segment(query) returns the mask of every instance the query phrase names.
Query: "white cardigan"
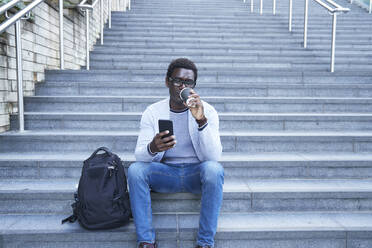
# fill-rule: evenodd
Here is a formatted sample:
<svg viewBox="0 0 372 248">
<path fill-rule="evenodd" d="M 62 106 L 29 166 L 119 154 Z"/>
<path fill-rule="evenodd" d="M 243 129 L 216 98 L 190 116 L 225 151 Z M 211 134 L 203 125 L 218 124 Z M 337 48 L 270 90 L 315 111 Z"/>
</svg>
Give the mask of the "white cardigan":
<svg viewBox="0 0 372 248">
<path fill-rule="evenodd" d="M 217 161 L 221 158 L 222 148 L 219 132 L 219 122 L 218 115 L 215 109 L 206 102 L 202 101 L 204 109 L 204 113 L 208 120 L 208 125 L 203 129 L 199 131 L 198 126 L 193 116 L 190 113 L 188 120 L 190 137 L 197 156 L 200 161 Z M 159 131 L 158 122 L 159 119 L 164 119 L 169 120 L 169 114 L 170 110 L 169 103 L 169 98 L 166 98 L 147 107 L 142 116 L 140 126 L 140 130 L 135 151 L 136 161 L 151 162 L 161 162 L 165 152 L 160 152 L 153 156 L 147 151 L 147 146 Z"/>
</svg>

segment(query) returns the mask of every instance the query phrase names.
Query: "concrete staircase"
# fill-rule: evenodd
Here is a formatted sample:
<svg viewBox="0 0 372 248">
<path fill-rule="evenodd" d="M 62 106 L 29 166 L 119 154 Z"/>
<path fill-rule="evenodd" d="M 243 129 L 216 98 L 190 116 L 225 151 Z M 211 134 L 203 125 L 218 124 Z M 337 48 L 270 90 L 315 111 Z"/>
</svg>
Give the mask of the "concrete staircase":
<svg viewBox="0 0 372 248">
<path fill-rule="evenodd" d="M 129 13 L 113 13 L 113 28 L 105 29 L 104 46 L 96 45 L 91 55 L 91 71 L 48 71 L 45 82 L 38 84 L 35 96 L 25 98 L 25 133 L 17 132 L 16 116 L 12 117 L 12 131 L 0 134 L 0 247 L 8 248 L 12 247 L 135 247 L 136 236 L 133 223 L 119 229 L 93 232 L 84 230 L 76 223 L 61 225 L 60 221 L 71 213 L 70 205 L 83 162 L 98 146 L 107 146 L 120 155 L 127 166 L 135 160 L 133 155 L 141 114 L 146 106 L 168 95 L 164 80 L 168 64 L 174 58 L 187 57 L 195 61 L 200 71 L 196 90 L 205 100 L 214 105 L 220 115 L 220 127 L 224 151 L 222 160 L 225 170 L 224 198 L 215 247 L 275 248 L 372 248 L 372 32 L 372 16 L 342 0 L 339 4 L 351 8 L 351 12 L 338 18 L 335 74 L 329 72 L 331 28 L 331 17 L 322 8 L 311 1 L 310 10 L 308 49 L 302 48 L 303 1 L 294 1 L 293 33 L 287 31 L 288 1 L 277 1 L 277 15 L 271 15 L 271 2 L 265 0 L 264 15 L 259 16 L 257 2 L 254 13 L 250 13 L 249 1 L 193 0 L 157 0 L 151 1 L 135 0 Z M 161 248 L 193 248 L 198 225 L 199 196 L 190 194 L 154 194 L 152 196 L 158 242 Z"/>
</svg>

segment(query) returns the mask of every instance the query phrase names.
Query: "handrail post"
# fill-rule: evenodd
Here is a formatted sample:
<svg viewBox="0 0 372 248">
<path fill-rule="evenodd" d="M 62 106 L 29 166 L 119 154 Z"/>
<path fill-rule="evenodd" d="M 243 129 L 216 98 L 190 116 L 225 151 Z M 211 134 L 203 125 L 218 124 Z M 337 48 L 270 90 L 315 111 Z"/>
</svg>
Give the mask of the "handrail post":
<svg viewBox="0 0 372 248">
<path fill-rule="evenodd" d="M 334 72 L 335 53 L 335 48 L 336 32 L 337 18 L 337 14 L 339 13 L 332 13 L 333 17 L 332 34 L 332 38 L 331 55 L 331 69 L 330 67 L 331 72 Z"/>
<path fill-rule="evenodd" d="M 304 48 L 308 47 L 307 46 L 307 34 L 308 18 L 308 0 L 305 0 L 304 21 Z"/>
<path fill-rule="evenodd" d="M 372 10 L 372 0 L 368 1 L 370 2 L 369 7 L 369 14 L 371 14 Z"/>
<path fill-rule="evenodd" d="M 263 13 L 263 0 L 260 0 L 260 15 L 264 14 Z"/>
<path fill-rule="evenodd" d="M 253 4 L 254 6 L 253 0 L 251 0 L 251 11 L 253 14 Z"/>
<path fill-rule="evenodd" d="M 112 25 L 111 24 L 111 16 L 112 4 L 112 0 L 108 0 L 109 2 L 108 1 L 109 7 L 109 26 L 110 30 Z"/>
<path fill-rule="evenodd" d="M 291 0 L 289 0 L 289 32 L 292 32 L 292 17 L 293 1 Z"/>
<path fill-rule="evenodd" d="M 276 15 L 276 0 L 273 0 L 273 15 Z"/>
<path fill-rule="evenodd" d="M 89 39 L 89 9 L 87 9 L 85 10 L 86 14 L 86 66 L 88 71 L 90 69 L 89 58 L 89 42 L 90 44 Z"/>
<path fill-rule="evenodd" d="M 23 82 L 22 55 L 22 50 L 21 29 L 21 22 L 19 19 L 15 24 L 15 28 L 16 48 L 16 53 L 17 73 L 17 81 L 18 109 L 19 129 L 20 132 L 24 131 L 24 112 L 23 91 Z"/>
<path fill-rule="evenodd" d="M 131 10 L 131 0 L 128 0 L 129 5 L 128 3 L 128 9 Z"/>
<path fill-rule="evenodd" d="M 59 0 L 59 29 L 60 47 L 60 69 L 63 70 L 64 68 L 64 36 L 63 31 L 64 33 L 63 20 L 63 0 Z"/>
<path fill-rule="evenodd" d="M 101 36 L 100 34 L 101 45 L 103 45 L 103 30 L 104 24 L 103 24 L 104 22 L 103 17 L 104 19 L 103 12 L 104 14 L 103 5 L 103 1 L 105 0 L 100 0 L 100 24 Z"/>
<path fill-rule="evenodd" d="M 124 2 L 124 11 L 125 13 L 127 9 L 126 5 L 127 7 L 127 0 L 122 1 Z"/>
</svg>

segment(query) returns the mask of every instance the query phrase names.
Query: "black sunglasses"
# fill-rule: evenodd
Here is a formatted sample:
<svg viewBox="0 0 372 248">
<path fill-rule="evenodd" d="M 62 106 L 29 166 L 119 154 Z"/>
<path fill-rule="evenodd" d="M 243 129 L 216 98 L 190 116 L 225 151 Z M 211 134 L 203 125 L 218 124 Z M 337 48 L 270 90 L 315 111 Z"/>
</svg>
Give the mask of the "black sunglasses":
<svg viewBox="0 0 372 248">
<path fill-rule="evenodd" d="M 179 78 L 175 78 L 169 77 L 169 80 L 174 86 L 179 87 L 183 84 L 184 85 L 186 86 L 184 87 L 194 88 L 196 84 L 196 82 L 191 80 L 183 80 Z"/>
</svg>

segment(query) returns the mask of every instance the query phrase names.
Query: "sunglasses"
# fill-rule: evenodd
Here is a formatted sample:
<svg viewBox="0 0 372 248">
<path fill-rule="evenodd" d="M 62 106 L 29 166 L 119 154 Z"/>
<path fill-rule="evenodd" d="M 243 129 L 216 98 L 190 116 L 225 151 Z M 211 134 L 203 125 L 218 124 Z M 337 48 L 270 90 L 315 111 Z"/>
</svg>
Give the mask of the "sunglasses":
<svg viewBox="0 0 372 248">
<path fill-rule="evenodd" d="M 190 88 L 194 88 L 196 84 L 196 82 L 191 80 L 183 80 L 179 78 L 175 78 L 169 77 L 169 80 L 174 86 L 179 87 L 183 84 L 184 86 Z"/>
</svg>

